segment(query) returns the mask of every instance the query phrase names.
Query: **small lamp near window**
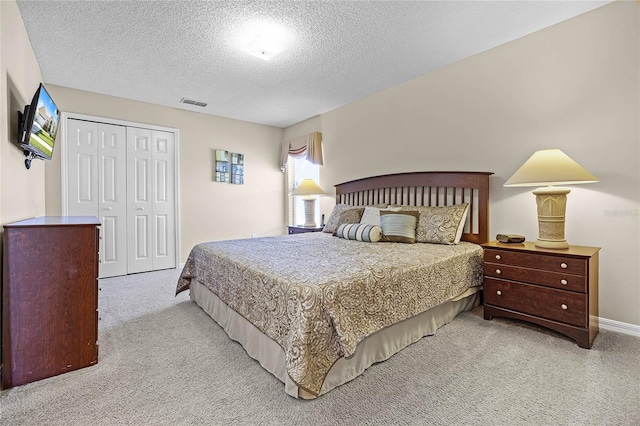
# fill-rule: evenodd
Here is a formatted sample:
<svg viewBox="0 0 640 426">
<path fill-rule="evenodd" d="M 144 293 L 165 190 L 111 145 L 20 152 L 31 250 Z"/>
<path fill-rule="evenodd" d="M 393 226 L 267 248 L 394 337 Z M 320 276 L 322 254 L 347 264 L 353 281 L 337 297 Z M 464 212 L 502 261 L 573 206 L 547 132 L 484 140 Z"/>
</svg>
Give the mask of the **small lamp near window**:
<svg viewBox="0 0 640 426">
<path fill-rule="evenodd" d="M 316 228 L 315 215 L 315 205 L 316 199 L 313 195 L 323 195 L 326 193 L 311 179 L 304 179 L 297 188 L 293 189 L 292 196 L 306 196 L 303 198 L 305 209 L 305 222 L 304 227 Z"/>
<path fill-rule="evenodd" d="M 530 186 L 539 186 L 533 192 L 536 196 L 539 230 L 539 237 L 534 245 L 545 248 L 562 249 L 570 247 L 564 237 L 566 202 L 566 195 L 571 191 L 567 188 L 559 187 L 554 185 L 565 185 L 598 182 L 598 179 L 560 150 L 556 149 L 548 149 L 535 152 L 511 177 L 503 186 L 507 187 Z"/>
</svg>

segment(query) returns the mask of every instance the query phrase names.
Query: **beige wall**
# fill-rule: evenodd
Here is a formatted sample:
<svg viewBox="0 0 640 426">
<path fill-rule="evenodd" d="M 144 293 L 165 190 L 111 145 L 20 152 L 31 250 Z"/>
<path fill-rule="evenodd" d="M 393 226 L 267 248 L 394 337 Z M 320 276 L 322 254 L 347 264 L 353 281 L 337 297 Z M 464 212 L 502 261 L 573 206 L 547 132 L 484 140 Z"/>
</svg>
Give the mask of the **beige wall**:
<svg viewBox="0 0 640 426">
<path fill-rule="evenodd" d="M 329 191 L 335 183 L 372 175 L 419 170 L 473 170 L 494 172 L 491 187 L 491 233 L 522 233 L 531 241 L 537 238 L 536 200 L 528 188 L 504 188 L 503 184 L 536 149 L 559 148 L 600 179 L 596 184 L 573 186 L 568 202 L 566 236 L 569 243 L 602 247 L 600 258 L 600 317 L 640 325 L 640 226 L 639 44 L 640 10 L 636 2 L 617 2 L 337 109 L 321 116 L 325 161 L 321 174 L 321 186 Z M 323 213 L 329 213 L 331 205 L 323 204 Z"/>
<path fill-rule="evenodd" d="M 44 192 L 45 188 L 45 163 L 35 159 L 30 170 L 25 169 L 23 151 L 16 145 L 17 133 L 17 111 L 23 111 L 25 105 L 30 103 L 42 79 L 40 69 L 31 46 L 16 3 L 12 1 L 1 1 L 0 5 L 1 15 L 1 67 L 0 74 L 2 95 L 0 101 L 0 122 L 2 123 L 0 135 L 0 223 L 4 224 L 45 214 Z"/>
<path fill-rule="evenodd" d="M 322 124 L 321 123 L 321 116 L 315 116 L 299 123 L 293 125 L 283 130 L 283 140 L 289 141 L 289 140 L 312 133 L 317 131 L 321 131 Z"/>
<path fill-rule="evenodd" d="M 15 143 L 18 134 L 17 125 L 17 111 L 23 111 L 25 105 L 30 102 L 41 80 L 41 73 L 16 4 L 12 1 L 0 1 L 0 225 L 45 214 L 44 192 L 45 188 L 44 180 L 45 176 L 43 161 L 34 161 L 30 170 L 25 169 L 23 152 Z M 0 302 L 0 330 L 1 328 L 2 309 Z M 2 249 L 0 243 L 0 259 L 2 259 Z M 0 278 L 2 275 L 2 267 L 0 261 Z M 2 361 L 0 353 L 0 365 Z"/>
<path fill-rule="evenodd" d="M 180 190 L 181 262 L 185 261 L 191 248 L 198 242 L 229 239 L 248 238 L 253 234 L 260 236 L 285 234 L 283 175 L 280 171 L 278 163 L 282 129 L 230 119 L 139 102 L 51 85 L 47 85 L 52 97 L 62 111 L 176 128 L 180 134 L 179 150 Z M 215 149 L 224 149 L 245 154 L 245 185 L 235 185 L 213 181 L 213 162 Z M 60 157 L 58 151 L 47 165 L 47 189 L 46 208 L 47 214 L 59 214 L 61 210 L 60 175 Z"/>
</svg>

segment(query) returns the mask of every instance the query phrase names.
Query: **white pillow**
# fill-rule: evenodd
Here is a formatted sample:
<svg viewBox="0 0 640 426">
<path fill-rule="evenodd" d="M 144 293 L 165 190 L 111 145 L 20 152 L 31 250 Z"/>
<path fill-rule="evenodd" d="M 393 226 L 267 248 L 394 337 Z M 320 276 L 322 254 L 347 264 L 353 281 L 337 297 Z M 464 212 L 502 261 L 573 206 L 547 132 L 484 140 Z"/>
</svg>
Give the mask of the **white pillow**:
<svg viewBox="0 0 640 426">
<path fill-rule="evenodd" d="M 380 226 L 380 209 L 375 207 L 367 206 L 364 211 L 361 219 L 359 224 L 367 224 L 376 226 Z"/>
<path fill-rule="evenodd" d="M 366 206 L 361 218 L 360 223 L 363 224 L 375 225 L 380 226 L 380 211 L 397 211 L 401 209 L 398 207 L 391 207 L 381 208 L 370 206 Z"/>
<path fill-rule="evenodd" d="M 456 234 L 455 241 L 454 239 L 454 244 L 458 244 L 460 242 L 464 229 L 467 217 L 469 210 L 469 206 L 467 205 L 460 220 Z"/>
</svg>

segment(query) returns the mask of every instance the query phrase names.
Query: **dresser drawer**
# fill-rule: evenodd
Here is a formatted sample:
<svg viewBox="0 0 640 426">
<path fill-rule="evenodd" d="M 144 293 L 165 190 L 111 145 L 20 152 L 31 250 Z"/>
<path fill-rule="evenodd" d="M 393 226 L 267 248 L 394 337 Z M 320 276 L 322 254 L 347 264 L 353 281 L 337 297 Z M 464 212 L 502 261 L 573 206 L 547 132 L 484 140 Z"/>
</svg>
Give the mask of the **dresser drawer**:
<svg viewBox="0 0 640 426">
<path fill-rule="evenodd" d="M 535 284 L 567 290 L 575 291 L 583 293 L 587 293 L 587 277 L 572 275 L 565 273 L 559 273 L 520 267 L 504 264 L 486 262 L 484 265 L 484 272 L 485 276 L 500 278 L 508 280 L 523 281 L 529 283 Z"/>
<path fill-rule="evenodd" d="M 588 296 L 584 294 L 520 283 L 499 279 L 485 277 L 484 284 L 484 300 L 486 304 L 510 309 L 543 318 L 554 320 L 581 327 L 587 327 Z"/>
<path fill-rule="evenodd" d="M 484 261 L 493 263 L 509 265 L 516 265 L 522 267 L 553 272 L 582 276 L 587 276 L 588 265 L 587 260 L 578 258 L 566 257 L 555 255 L 549 255 L 521 252 L 491 249 L 486 248 L 484 254 Z"/>
</svg>

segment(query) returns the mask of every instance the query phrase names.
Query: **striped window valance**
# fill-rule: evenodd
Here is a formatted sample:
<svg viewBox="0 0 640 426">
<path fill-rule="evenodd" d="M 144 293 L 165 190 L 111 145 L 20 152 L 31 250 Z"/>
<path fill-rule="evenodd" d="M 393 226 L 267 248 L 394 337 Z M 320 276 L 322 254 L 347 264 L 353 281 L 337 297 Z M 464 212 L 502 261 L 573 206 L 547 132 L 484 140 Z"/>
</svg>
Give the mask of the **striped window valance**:
<svg viewBox="0 0 640 426">
<path fill-rule="evenodd" d="M 281 156 L 281 169 L 284 173 L 286 169 L 287 161 L 289 156 L 296 158 L 305 158 L 310 162 L 317 165 L 323 165 L 322 140 L 322 134 L 319 132 L 314 132 L 288 141 L 284 141 L 282 145 Z"/>
</svg>

